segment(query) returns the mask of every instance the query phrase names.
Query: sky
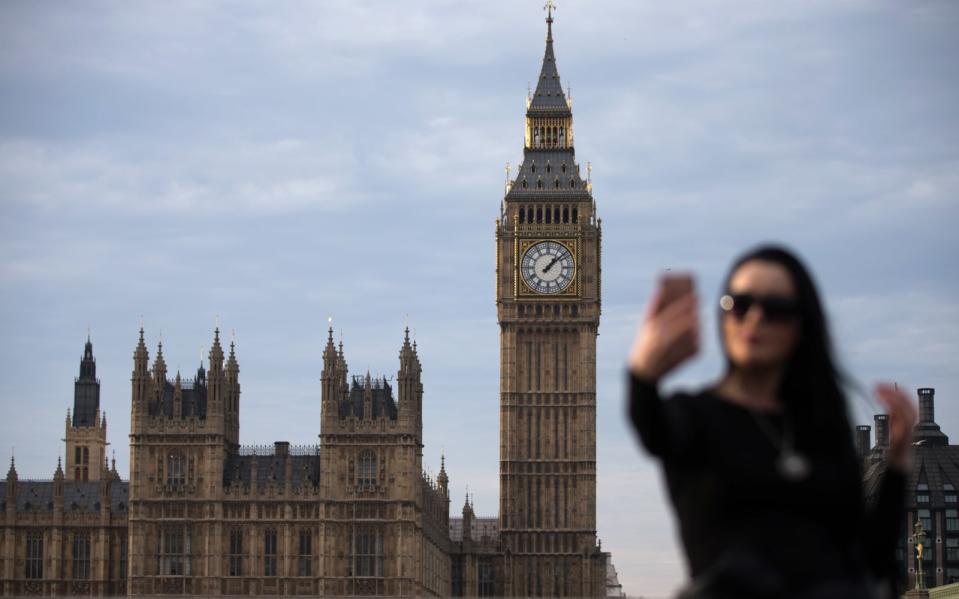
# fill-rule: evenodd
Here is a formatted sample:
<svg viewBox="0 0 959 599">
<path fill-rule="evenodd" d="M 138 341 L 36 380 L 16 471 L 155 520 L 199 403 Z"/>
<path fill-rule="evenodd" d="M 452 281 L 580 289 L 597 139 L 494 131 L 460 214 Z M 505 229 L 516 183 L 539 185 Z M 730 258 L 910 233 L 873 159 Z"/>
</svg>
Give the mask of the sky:
<svg viewBox="0 0 959 599">
<path fill-rule="evenodd" d="M 63 426 L 88 329 L 93 342 L 111 442 L 121 472 L 128 471 L 129 377 L 141 317 L 153 358 L 161 334 L 168 367 L 192 377 L 218 323 L 228 339 L 235 334 L 242 383 L 241 442 L 318 442 L 321 355 L 330 316 L 354 374 L 395 375 L 405 324 L 414 332 L 424 370 L 424 466 L 436 471 L 444 451 L 452 492 L 451 516 L 459 514 L 468 485 L 479 516 L 496 516 L 498 492 L 498 331 L 494 301 L 494 224 L 504 192 L 505 165 L 522 159 L 524 97 L 538 75 L 546 37 L 542 2 L 448 0 L 283 2 L 44 3 L 10 0 L 0 5 L 0 437 L 23 478 L 50 478 L 63 451 Z M 577 157 L 582 170 L 589 162 L 603 234 L 603 299 L 597 362 L 598 534 L 630 596 L 667 597 L 685 581 L 685 565 L 657 463 L 643 453 L 625 418 L 624 359 L 656 274 L 667 268 L 695 272 L 705 328 L 702 354 L 669 377 L 667 389 L 704 385 L 721 373 L 715 316 L 719 282 L 735 256 L 761 241 L 784 243 L 801 253 L 822 288 L 841 364 L 867 391 L 878 380 L 936 389 L 937 420 L 948 434 L 959 435 L 959 235 L 959 6 L 949 1 L 883 2 L 856 0 L 651 2 L 563 0 L 558 3 L 554 33 L 558 72 L 572 91 Z M 856 422 L 870 422 L 878 405 L 865 391 L 849 400 Z"/>
</svg>

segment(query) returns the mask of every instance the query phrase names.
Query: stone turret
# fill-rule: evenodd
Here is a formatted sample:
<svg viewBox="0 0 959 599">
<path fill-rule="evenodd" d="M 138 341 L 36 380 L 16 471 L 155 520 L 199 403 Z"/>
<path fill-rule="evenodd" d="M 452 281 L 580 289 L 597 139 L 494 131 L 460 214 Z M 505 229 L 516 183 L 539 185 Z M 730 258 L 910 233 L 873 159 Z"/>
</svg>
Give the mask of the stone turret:
<svg viewBox="0 0 959 599">
<path fill-rule="evenodd" d="M 79 375 L 74 382 L 74 399 L 72 412 L 68 409 L 64 437 L 66 456 L 66 468 L 65 475 L 67 480 L 99 480 L 101 472 L 99 465 L 106 457 L 107 435 L 106 413 L 100 411 L 100 382 L 96 377 L 96 366 L 91 339 L 88 334 L 80 364 Z"/>
</svg>

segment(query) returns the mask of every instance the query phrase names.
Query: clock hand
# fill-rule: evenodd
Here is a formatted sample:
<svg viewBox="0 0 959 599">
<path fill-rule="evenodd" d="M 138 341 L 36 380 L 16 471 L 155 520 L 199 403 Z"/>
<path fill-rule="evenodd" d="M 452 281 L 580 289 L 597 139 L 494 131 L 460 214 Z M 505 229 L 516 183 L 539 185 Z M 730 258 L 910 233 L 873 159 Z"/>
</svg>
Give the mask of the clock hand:
<svg viewBox="0 0 959 599">
<path fill-rule="evenodd" d="M 558 255 L 557 257 L 554 257 L 552 261 L 546 266 L 545 266 L 543 270 L 543 274 L 546 274 L 556 263 L 559 259 Z"/>
</svg>

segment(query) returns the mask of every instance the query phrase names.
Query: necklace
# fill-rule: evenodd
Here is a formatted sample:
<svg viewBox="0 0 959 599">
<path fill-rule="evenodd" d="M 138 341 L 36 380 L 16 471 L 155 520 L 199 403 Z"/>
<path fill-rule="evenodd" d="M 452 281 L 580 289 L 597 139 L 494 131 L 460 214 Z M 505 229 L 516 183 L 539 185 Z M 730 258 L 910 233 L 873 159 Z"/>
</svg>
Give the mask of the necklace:
<svg viewBox="0 0 959 599">
<path fill-rule="evenodd" d="M 788 419 L 784 416 L 783 432 L 780 438 L 765 417 L 754 410 L 748 410 L 753 417 L 762 432 L 779 452 L 776 464 L 777 470 L 782 477 L 791 481 L 798 481 L 808 477 L 811 469 L 808 459 L 793 448 L 793 432 Z"/>
</svg>

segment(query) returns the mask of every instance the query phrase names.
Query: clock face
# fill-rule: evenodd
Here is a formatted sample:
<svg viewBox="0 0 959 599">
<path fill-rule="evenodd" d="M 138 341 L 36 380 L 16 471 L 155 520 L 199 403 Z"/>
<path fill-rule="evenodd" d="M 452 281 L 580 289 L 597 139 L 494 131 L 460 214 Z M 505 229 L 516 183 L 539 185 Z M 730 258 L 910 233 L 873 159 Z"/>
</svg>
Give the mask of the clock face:
<svg viewBox="0 0 959 599">
<path fill-rule="evenodd" d="M 554 294 L 562 292 L 571 284 L 575 271 L 575 264 L 573 256 L 568 247 L 561 243 L 554 241 L 541 241 L 529 247 L 523 256 L 520 270 L 524 281 L 528 287 L 538 293 L 545 294 Z"/>
</svg>

